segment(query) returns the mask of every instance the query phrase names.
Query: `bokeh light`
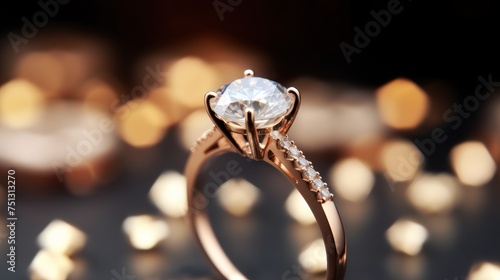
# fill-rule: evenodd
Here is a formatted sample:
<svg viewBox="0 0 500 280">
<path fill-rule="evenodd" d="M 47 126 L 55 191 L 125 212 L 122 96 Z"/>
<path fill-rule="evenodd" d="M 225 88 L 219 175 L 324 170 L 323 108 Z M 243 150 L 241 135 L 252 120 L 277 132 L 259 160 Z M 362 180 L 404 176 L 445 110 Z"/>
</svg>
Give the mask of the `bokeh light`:
<svg viewBox="0 0 500 280">
<path fill-rule="evenodd" d="M 348 143 L 342 150 L 341 156 L 346 158 L 351 157 L 357 158 L 368 164 L 373 171 L 379 172 L 383 172 L 384 168 L 381 162 L 381 152 L 383 148 L 387 142 L 384 135 L 380 134 L 376 134 L 374 135 L 370 135 L 363 137 L 357 137 Z"/>
<path fill-rule="evenodd" d="M 181 104 L 189 108 L 195 108 L 202 107 L 204 98 L 203 97 L 206 92 L 217 90 L 222 85 L 218 84 L 217 71 L 208 63 L 202 59 L 197 57 L 188 56 L 178 60 L 172 65 L 168 71 L 167 80 L 167 86 L 173 97 Z"/>
<path fill-rule="evenodd" d="M 381 134 L 383 131 L 383 125 L 378 117 L 376 108 L 373 98 L 368 90 L 359 88 L 326 83 L 327 82 L 309 78 L 300 78 L 289 83 L 289 85 L 297 88 L 301 93 L 300 117 L 295 119 L 290 131 L 290 137 L 299 143 L 302 149 L 312 151 L 321 151 L 346 145 L 357 139 Z"/>
<path fill-rule="evenodd" d="M 40 247 L 47 250 L 60 254 L 68 255 L 72 255 L 78 252 L 85 246 L 86 242 L 86 235 L 80 230 L 74 226 L 64 221 L 60 220 L 53 220 L 39 235 L 37 240 Z"/>
<path fill-rule="evenodd" d="M 128 239 L 131 246 L 136 249 L 141 250 L 148 250 L 152 249 L 158 245 L 163 240 L 168 237 L 170 230 L 168 224 L 164 220 L 154 217 L 150 215 L 138 215 L 136 216 L 130 216 L 125 219 L 123 223 L 122 228 Z"/>
<path fill-rule="evenodd" d="M 249 213 L 258 201 L 260 197 L 260 190 L 255 186 L 246 180 L 241 178 L 233 178 L 223 183 L 217 191 L 217 199 L 222 208 L 231 214 L 239 217 L 243 216 Z"/>
<path fill-rule="evenodd" d="M 324 243 L 322 239 L 316 239 L 305 247 L 305 248 L 299 255 L 298 259 L 301 266 L 305 271 L 311 274 L 318 274 L 326 271 L 327 267 L 327 258 Z"/>
<path fill-rule="evenodd" d="M 177 218 L 183 217 L 187 211 L 187 189 L 185 176 L 175 171 L 166 171 L 160 175 L 151 188 L 149 192 L 149 198 L 154 204 L 157 207 L 166 215 L 170 217 Z"/>
<path fill-rule="evenodd" d="M 474 264 L 471 268 L 469 273 L 467 277 L 467 280 L 487 280 L 500 279 L 500 264 L 498 263 L 486 262 L 479 262 Z"/>
<path fill-rule="evenodd" d="M 334 194 L 353 202 L 359 202 L 365 200 L 370 193 L 373 187 L 375 181 L 375 177 L 369 166 L 367 164 L 356 158 L 349 158 L 338 161 L 332 168 L 329 173 L 330 180 L 334 190 Z"/>
<path fill-rule="evenodd" d="M 22 167 L 29 171 L 51 173 L 61 182 L 68 183 L 76 188 L 74 193 L 78 193 L 79 187 L 92 188 L 97 182 L 101 183 L 112 177 L 113 173 L 105 168 L 113 161 L 117 145 L 114 125 L 109 115 L 93 108 L 83 108 L 80 103 L 58 101 L 46 104 L 45 109 L 36 121 L 36 125 L 17 130 L 0 126 L 0 161 Z M 81 178 L 78 174 L 86 174 L 90 177 Z M 40 189 L 43 184 L 35 184 L 36 188 Z M 73 179 L 65 181 L 68 176 Z"/>
<path fill-rule="evenodd" d="M 182 121 L 179 126 L 179 139 L 184 148 L 188 150 L 193 146 L 198 138 L 206 131 L 214 126 L 212 122 L 204 109 L 200 109 L 193 112 Z"/>
<path fill-rule="evenodd" d="M 387 125 L 395 129 L 411 129 L 417 127 L 424 119 L 427 113 L 429 104 L 427 95 L 420 87 L 410 80 L 402 78 L 398 78 L 386 84 L 378 89 L 376 94 L 379 111 L 382 118 Z"/>
<path fill-rule="evenodd" d="M 152 103 L 146 100 L 147 101 L 131 101 L 125 104 L 119 109 L 123 113 L 118 113 L 117 122 L 118 120 L 119 133 L 125 142 L 135 147 L 143 148 L 152 146 L 158 143 L 166 133 L 166 129 L 170 122 L 167 115 Z"/>
<path fill-rule="evenodd" d="M 68 81 L 67 80 L 68 70 L 61 56 L 58 55 L 58 51 L 42 51 L 30 52 L 22 56 L 16 65 L 15 76 L 19 78 L 28 80 L 43 89 L 50 97 L 61 95 Z"/>
<path fill-rule="evenodd" d="M 478 141 L 468 141 L 454 147 L 450 153 L 451 163 L 455 173 L 461 182 L 467 185 L 476 187 L 481 186 L 489 182 L 493 177 L 496 171 L 496 165 L 491 155 L 484 144 Z"/>
<path fill-rule="evenodd" d="M 428 232 L 426 228 L 420 224 L 408 219 L 398 219 L 386 232 L 386 237 L 389 243 L 394 250 L 403 253 L 407 255 L 414 256 L 420 253 L 423 245 L 428 237 Z"/>
<path fill-rule="evenodd" d="M 395 139 L 387 142 L 383 147 L 380 156 L 380 160 L 385 173 L 393 182 L 407 182 L 412 180 L 421 168 L 424 160 L 423 156 L 416 146 L 411 142 L 404 140 Z"/>
<path fill-rule="evenodd" d="M 45 101 L 45 97 L 42 90 L 29 81 L 21 79 L 15 79 L 17 80 L 12 80 L 0 87 L 0 123 L 12 128 L 23 128 L 31 125 L 35 123 L 42 112 Z"/>
<path fill-rule="evenodd" d="M 411 204 L 415 206 L 419 210 L 424 213 L 439 213 L 448 211 L 452 209 L 458 201 L 459 191 L 455 177 L 449 174 L 444 173 L 438 174 L 434 174 L 424 173 L 413 181 L 407 190 L 407 196 Z"/>
<path fill-rule="evenodd" d="M 74 264 L 71 259 L 64 255 L 52 251 L 44 250 L 40 250 L 36 255 L 32 261 L 29 267 L 30 280 L 67 280 L 74 267 Z"/>
<path fill-rule="evenodd" d="M 83 98 L 83 102 L 84 106 L 88 106 L 93 108 L 97 108 L 105 112 L 111 113 L 113 102 L 118 99 L 118 95 L 115 89 L 108 83 L 104 81 L 98 80 L 92 80 L 82 85 L 80 94 Z"/>
<path fill-rule="evenodd" d="M 287 199 L 285 203 L 285 207 L 288 214 L 295 220 L 301 224 L 306 225 L 311 225 L 316 223 L 316 220 L 312 212 L 304 199 L 298 190 L 294 189 L 290 194 Z"/>
</svg>

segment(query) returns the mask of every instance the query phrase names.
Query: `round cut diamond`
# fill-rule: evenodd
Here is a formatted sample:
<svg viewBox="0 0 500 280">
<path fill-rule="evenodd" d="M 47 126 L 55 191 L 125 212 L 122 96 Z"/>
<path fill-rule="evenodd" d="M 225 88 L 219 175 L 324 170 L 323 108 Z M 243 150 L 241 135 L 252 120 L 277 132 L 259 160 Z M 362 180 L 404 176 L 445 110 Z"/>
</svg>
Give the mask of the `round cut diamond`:
<svg viewBox="0 0 500 280">
<path fill-rule="evenodd" d="M 324 183 L 321 179 L 317 178 L 313 180 L 310 185 L 311 186 L 311 190 L 315 191 L 319 191 L 321 189 L 325 187 L 324 184 Z"/>
<path fill-rule="evenodd" d="M 332 195 L 328 188 L 322 188 L 318 193 L 318 198 L 322 200 L 323 200 L 327 201 L 325 200 L 331 199 Z"/>
<path fill-rule="evenodd" d="M 265 128 L 273 125 L 289 111 L 294 102 L 294 96 L 287 93 L 285 88 L 276 82 L 267 79 L 255 77 L 246 77 L 234 81 L 221 88 L 217 97 L 211 100 L 210 106 L 220 119 L 236 124 L 244 128 L 245 126 L 245 111 L 248 107 L 254 110 L 256 128 Z"/>
<path fill-rule="evenodd" d="M 290 158 L 297 159 L 301 154 L 300 155 L 300 151 L 297 147 L 293 146 L 289 148 L 288 153 L 287 153 Z"/>
<path fill-rule="evenodd" d="M 317 172 L 311 167 L 306 168 L 303 172 L 303 174 L 306 180 L 312 180 L 316 178 L 317 176 Z"/>
<path fill-rule="evenodd" d="M 301 169 L 306 169 L 310 164 L 310 163 L 306 158 L 302 156 L 303 157 L 299 157 L 296 161 L 297 166 Z"/>
<path fill-rule="evenodd" d="M 288 150 L 289 149 L 292 147 L 292 142 L 290 140 L 286 139 L 285 139 L 279 143 L 283 148 Z"/>
<path fill-rule="evenodd" d="M 270 134 L 271 137 L 276 140 L 283 140 L 285 138 L 280 132 L 275 130 L 276 131 L 272 131 Z"/>
</svg>

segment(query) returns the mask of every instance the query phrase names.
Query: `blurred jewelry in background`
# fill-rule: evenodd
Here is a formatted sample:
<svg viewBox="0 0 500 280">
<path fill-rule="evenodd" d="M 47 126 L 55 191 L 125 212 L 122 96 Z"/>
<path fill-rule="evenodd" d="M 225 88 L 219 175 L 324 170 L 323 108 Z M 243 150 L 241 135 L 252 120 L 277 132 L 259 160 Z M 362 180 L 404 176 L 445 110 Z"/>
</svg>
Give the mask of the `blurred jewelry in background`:
<svg viewBox="0 0 500 280">
<path fill-rule="evenodd" d="M 76 194 L 86 194 L 98 186 L 106 184 L 112 178 L 116 167 L 115 154 L 118 144 L 111 117 L 111 111 L 97 105 L 100 99 L 105 100 L 115 94 L 113 87 L 103 80 L 96 73 L 108 72 L 109 62 L 105 46 L 98 40 L 85 34 L 82 36 L 54 31 L 59 36 L 41 37 L 21 52 L 17 56 L 6 58 L 7 64 L 11 67 L 3 70 L 10 72 L 11 80 L 0 87 L 0 169 L 15 165 L 25 189 L 37 190 L 52 189 L 56 186 L 64 185 L 70 191 Z"/>
</svg>

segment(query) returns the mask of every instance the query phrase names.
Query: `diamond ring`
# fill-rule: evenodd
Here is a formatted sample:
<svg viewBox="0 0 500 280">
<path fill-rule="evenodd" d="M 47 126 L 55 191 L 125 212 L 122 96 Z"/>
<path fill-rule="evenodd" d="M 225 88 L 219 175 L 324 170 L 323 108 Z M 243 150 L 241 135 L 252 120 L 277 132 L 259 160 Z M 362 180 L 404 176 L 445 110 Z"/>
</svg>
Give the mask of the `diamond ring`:
<svg viewBox="0 0 500 280">
<path fill-rule="evenodd" d="M 319 174 L 294 143 L 286 134 L 296 117 L 300 104 L 300 95 L 298 90 L 292 87 L 286 88 L 275 82 L 264 78 L 254 77 L 252 70 L 246 70 L 243 77 L 224 86 L 216 92 L 210 92 L 205 95 L 205 108 L 215 126 L 200 137 L 193 148 L 185 169 L 187 181 L 189 219 L 195 234 L 209 260 L 222 279 L 248 279 L 233 264 L 222 249 L 213 231 L 205 209 L 207 198 L 202 185 L 197 182 L 198 174 L 205 162 L 223 153 L 233 152 L 257 161 L 267 162 L 280 171 L 300 193 L 312 211 L 320 229 L 325 246 L 327 261 L 326 279 L 343 279 L 346 265 L 346 242 L 342 222 L 333 200 L 333 195 Z"/>
</svg>

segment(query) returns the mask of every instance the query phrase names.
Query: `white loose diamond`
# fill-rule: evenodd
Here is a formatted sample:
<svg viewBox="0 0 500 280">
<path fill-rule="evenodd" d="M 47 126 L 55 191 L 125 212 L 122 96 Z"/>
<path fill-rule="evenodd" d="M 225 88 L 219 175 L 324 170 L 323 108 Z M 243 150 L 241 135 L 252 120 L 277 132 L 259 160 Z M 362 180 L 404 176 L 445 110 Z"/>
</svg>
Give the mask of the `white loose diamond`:
<svg viewBox="0 0 500 280">
<path fill-rule="evenodd" d="M 294 96 L 287 93 L 285 88 L 276 82 L 266 79 L 255 77 L 247 77 L 233 81 L 220 89 L 217 97 L 212 99 L 210 103 L 210 108 L 216 113 L 218 117 L 224 120 L 238 125 L 245 128 L 245 111 L 248 107 L 254 110 L 255 122 L 257 128 L 263 128 L 271 126 L 288 112 L 294 103 Z"/>
</svg>

